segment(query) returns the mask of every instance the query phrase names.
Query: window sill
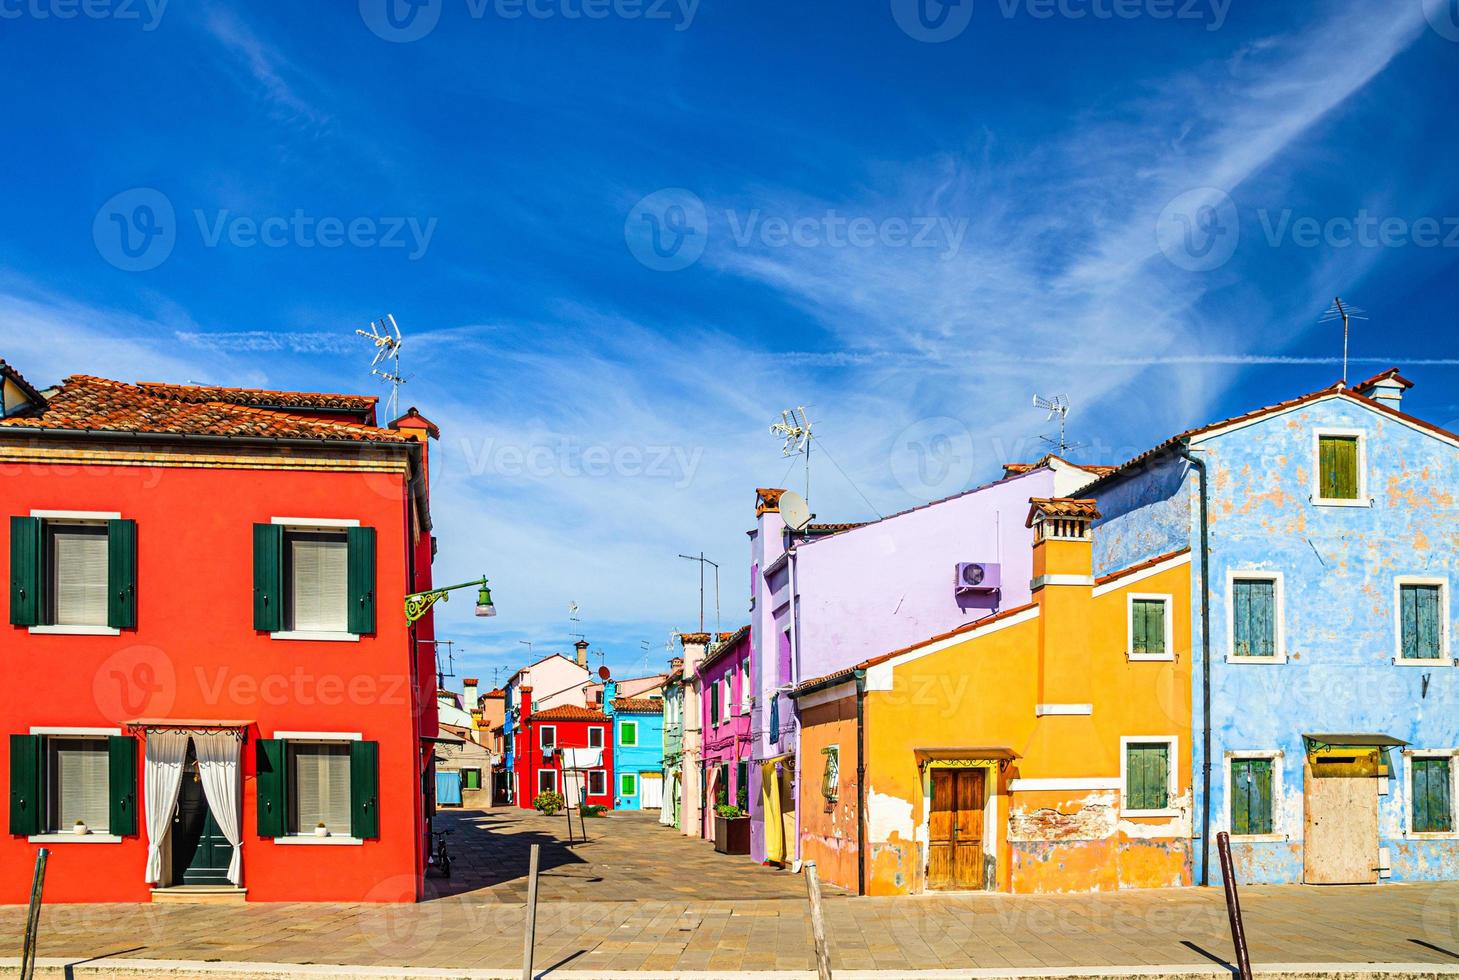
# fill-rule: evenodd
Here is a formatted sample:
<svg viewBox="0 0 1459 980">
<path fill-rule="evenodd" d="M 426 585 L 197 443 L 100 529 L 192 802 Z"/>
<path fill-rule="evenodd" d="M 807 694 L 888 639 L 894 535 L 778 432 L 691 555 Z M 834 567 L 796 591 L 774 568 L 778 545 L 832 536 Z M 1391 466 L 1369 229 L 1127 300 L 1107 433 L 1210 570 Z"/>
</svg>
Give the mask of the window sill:
<svg viewBox="0 0 1459 980">
<path fill-rule="evenodd" d="M 1372 508 L 1372 501 L 1368 499 L 1341 499 L 1311 498 L 1312 506 L 1325 507 Z"/>
<path fill-rule="evenodd" d="M 309 631 L 278 631 L 270 634 L 271 639 L 280 640 L 323 641 L 338 642 L 359 642 L 360 635 L 346 632 L 322 631 Z"/>
<path fill-rule="evenodd" d="M 29 627 L 29 633 L 37 635 L 80 635 L 103 636 L 119 636 L 121 632 L 119 629 L 106 626 L 90 625 L 44 625 Z"/>
<path fill-rule="evenodd" d="M 1437 667 L 1447 667 L 1455 665 L 1452 657 L 1446 656 L 1440 658 L 1426 659 L 1394 657 L 1393 661 L 1394 665 L 1402 666 Z"/>
<path fill-rule="evenodd" d="M 1127 652 L 1126 656 L 1129 662 L 1174 662 L 1175 658 L 1173 654 L 1168 653 L 1152 654 L 1139 654 Z"/>
<path fill-rule="evenodd" d="M 59 832 L 28 836 L 28 841 L 32 843 L 49 844 L 113 844 L 122 843 L 123 837 L 109 834 L 91 833 L 80 835 L 72 833 Z"/>
<path fill-rule="evenodd" d="M 1269 657 L 1239 656 L 1231 654 L 1227 654 L 1224 661 L 1228 664 L 1254 664 L 1259 665 L 1268 664 L 1284 664 L 1288 662 L 1285 654 Z"/>
<path fill-rule="evenodd" d="M 1281 833 L 1272 833 L 1268 834 L 1252 834 L 1244 835 L 1230 834 L 1231 843 L 1283 843 L 1289 840 L 1288 835 Z"/>
<path fill-rule="evenodd" d="M 1184 815 L 1184 811 L 1180 809 L 1166 808 L 1167 809 L 1143 810 L 1121 810 L 1120 818 L 1172 818 Z"/>
<path fill-rule="evenodd" d="M 332 845 L 341 846 L 362 845 L 364 840 L 348 836 L 335 836 L 319 837 L 312 835 L 292 835 L 273 838 L 274 843 L 288 845 Z"/>
<path fill-rule="evenodd" d="M 1429 840 L 1438 841 L 1448 841 L 1459 840 L 1459 832 L 1409 832 L 1404 835 L 1405 839 L 1421 841 Z"/>
</svg>

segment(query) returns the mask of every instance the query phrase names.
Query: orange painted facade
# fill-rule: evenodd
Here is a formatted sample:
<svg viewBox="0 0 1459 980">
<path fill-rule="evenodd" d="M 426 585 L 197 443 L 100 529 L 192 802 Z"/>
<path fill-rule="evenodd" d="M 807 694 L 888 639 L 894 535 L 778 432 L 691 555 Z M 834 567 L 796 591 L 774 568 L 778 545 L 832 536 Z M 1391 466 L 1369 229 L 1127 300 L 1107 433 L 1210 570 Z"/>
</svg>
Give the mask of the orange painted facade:
<svg viewBox="0 0 1459 980">
<path fill-rule="evenodd" d="M 1032 604 L 863 664 L 866 784 L 864 796 L 866 892 L 875 895 L 915 894 L 938 889 L 1054 893 L 1186 885 L 1191 881 L 1190 663 L 1189 554 L 1179 554 L 1099 580 L 1093 580 L 1088 520 L 1060 526 L 1078 533 L 1042 538 L 1034 545 L 1034 588 Z M 973 773 L 982 805 L 961 815 L 961 838 L 982 838 L 963 879 L 954 882 L 929 880 L 939 819 L 933 815 L 934 780 L 950 787 L 958 772 Z M 820 681 L 821 691 L 801 691 L 802 741 L 809 746 L 836 740 L 853 748 L 856 676 L 849 675 Z M 820 785 L 810 778 L 801 784 L 803 853 L 824 863 L 823 877 L 847 888 L 857 888 L 855 860 L 843 860 L 841 847 L 827 848 Z M 1164 628 L 1159 653 L 1136 651 L 1131 628 L 1135 602 L 1161 604 Z M 1127 782 L 1128 759 L 1137 769 L 1162 756 L 1168 761 L 1160 788 Z M 842 782 L 854 788 L 854 765 L 843 764 Z M 838 813 L 837 822 L 855 839 L 855 822 Z"/>
<path fill-rule="evenodd" d="M 414 901 L 422 895 L 429 802 L 424 789 L 436 723 L 433 645 L 430 613 L 412 628 L 401 611 L 404 594 L 429 588 L 433 547 L 423 487 L 427 422 L 410 416 L 399 424 L 418 438 L 379 444 L 261 440 L 235 444 L 226 438 L 130 439 L 123 433 L 91 440 L 0 428 L 0 511 L 6 517 L 46 512 L 116 513 L 136 525 L 136 625 L 113 635 L 51 635 L 24 626 L 0 625 L 8 697 L 0 705 L 0 733 L 9 736 L 72 729 L 136 736 L 138 832 L 113 840 L 17 837 L 9 825 L 0 837 L 0 903 L 25 902 L 37 849 L 48 846 L 47 902 L 148 902 L 144 748 L 138 721 L 241 724 L 245 738 L 241 754 L 241 879 L 248 901 Z M 349 642 L 282 638 L 254 630 L 253 526 L 282 518 L 357 522 L 376 531 L 375 630 Z M 346 733 L 378 744 L 378 836 L 336 847 L 259 836 L 256 743 L 283 733 Z M 11 738 L 0 737 L 0 773 L 11 776 Z M 0 556 L 10 555 L 10 521 L 0 521 Z"/>
</svg>

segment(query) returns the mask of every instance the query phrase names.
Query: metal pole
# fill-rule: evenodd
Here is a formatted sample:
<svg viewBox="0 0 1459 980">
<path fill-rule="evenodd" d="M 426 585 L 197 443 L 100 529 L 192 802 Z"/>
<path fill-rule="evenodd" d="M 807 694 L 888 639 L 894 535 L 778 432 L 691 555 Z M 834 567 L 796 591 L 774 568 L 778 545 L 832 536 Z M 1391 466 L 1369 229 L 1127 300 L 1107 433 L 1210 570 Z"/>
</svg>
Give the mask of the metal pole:
<svg viewBox="0 0 1459 980">
<path fill-rule="evenodd" d="M 36 949 L 38 938 L 38 930 L 45 873 L 49 852 L 48 848 L 41 848 L 38 852 L 35 866 L 24 940 L 21 970 L 21 980 L 32 980 L 35 971 Z"/>
<path fill-rule="evenodd" d="M 522 980 L 533 980 L 533 957 L 535 937 L 539 858 L 540 844 L 531 844 L 528 896 L 526 910 L 526 919 L 523 944 L 523 959 Z"/>
<path fill-rule="evenodd" d="M 1222 831 L 1217 834 L 1218 850 L 1228 914 L 1239 974 L 1239 980 L 1253 980 L 1239 899 L 1231 855 L 1229 833 Z"/>
<path fill-rule="evenodd" d="M 826 940 L 817 868 L 815 861 L 809 861 L 804 864 L 803 870 L 806 880 L 810 905 L 812 930 L 815 946 L 818 976 L 819 980 L 832 980 L 829 953 Z"/>
</svg>

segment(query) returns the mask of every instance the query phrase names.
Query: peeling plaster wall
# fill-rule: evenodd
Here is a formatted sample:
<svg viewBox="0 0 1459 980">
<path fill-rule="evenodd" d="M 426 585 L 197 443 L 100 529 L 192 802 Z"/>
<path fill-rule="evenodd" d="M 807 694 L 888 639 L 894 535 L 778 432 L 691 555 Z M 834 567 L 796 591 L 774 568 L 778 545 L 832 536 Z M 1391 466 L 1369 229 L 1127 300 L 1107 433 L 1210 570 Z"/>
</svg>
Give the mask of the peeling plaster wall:
<svg viewBox="0 0 1459 980">
<path fill-rule="evenodd" d="M 798 810 L 801 816 L 801 852 L 803 860 L 816 860 L 821 879 L 855 892 L 858 886 L 857 750 L 856 702 L 853 685 L 849 696 L 801 710 L 801 750 L 806 777 L 801 780 Z M 834 801 L 825 798 L 822 784 L 826 757 L 822 750 L 830 746 L 837 746 L 840 762 L 838 791 Z"/>
<path fill-rule="evenodd" d="M 1241 882 L 1281 883 L 1302 881 L 1303 791 L 1303 732 L 1356 732 L 1389 734 L 1426 750 L 1459 747 L 1459 680 L 1453 666 L 1396 666 L 1396 576 L 1435 576 L 1459 587 L 1459 450 L 1439 439 L 1347 399 L 1330 399 L 1211 438 L 1197 445 L 1210 470 L 1213 768 L 1212 776 L 1211 881 L 1219 881 L 1213 835 L 1229 827 L 1225 753 L 1234 750 L 1281 750 L 1282 795 L 1276 806 L 1276 840 L 1232 844 Z M 1096 531 L 1096 566 L 1102 570 L 1188 544 L 1199 549 L 1195 474 L 1178 458 L 1147 469 L 1096 494 L 1106 518 Z M 1235 569 L 1281 573 L 1287 663 L 1228 663 L 1228 574 Z M 1388 847 L 1393 881 L 1459 879 L 1459 841 L 1412 840 L 1404 837 L 1407 771 L 1400 751 L 1388 752 L 1391 777 L 1379 802 L 1379 846 Z M 1333 507 L 1312 504 L 1316 429 L 1361 430 L 1365 439 L 1367 507 Z M 1191 567 L 1194 727 L 1197 821 L 1201 804 L 1199 554 Z M 1454 635 L 1453 613 L 1459 608 L 1451 593 L 1449 632 Z M 1173 538 L 1183 522 L 1189 525 L 1184 538 Z"/>
</svg>

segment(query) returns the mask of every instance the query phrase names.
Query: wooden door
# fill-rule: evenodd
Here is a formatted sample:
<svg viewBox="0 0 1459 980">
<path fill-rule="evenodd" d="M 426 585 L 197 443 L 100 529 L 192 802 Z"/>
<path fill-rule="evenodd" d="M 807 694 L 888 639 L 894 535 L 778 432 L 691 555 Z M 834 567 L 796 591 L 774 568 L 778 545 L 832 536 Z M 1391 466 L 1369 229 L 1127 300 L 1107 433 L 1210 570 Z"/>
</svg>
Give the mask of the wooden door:
<svg viewBox="0 0 1459 980">
<path fill-rule="evenodd" d="M 929 816 L 929 848 L 928 889 L 972 890 L 984 888 L 984 838 L 985 772 L 981 769 L 956 770 L 935 768 L 932 772 L 932 804 Z"/>
<path fill-rule="evenodd" d="M 188 763 L 185 767 L 172 827 L 172 868 L 171 885 L 228 885 L 227 872 L 234 849 L 221 832 L 211 812 L 197 774 L 196 762 L 189 748 Z"/>
<path fill-rule="evenodd" d="M 1378 882 L 1378 780 L 1370 776 L 1325 776 L 1314 779 L 1310 763 L 1304 767 L 1304 810 L 1305 814 L 1304 881 L 1311 884 L 1365 884 Z"/>
</svg>

